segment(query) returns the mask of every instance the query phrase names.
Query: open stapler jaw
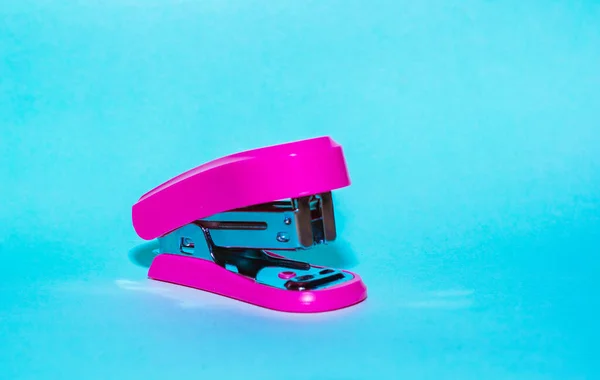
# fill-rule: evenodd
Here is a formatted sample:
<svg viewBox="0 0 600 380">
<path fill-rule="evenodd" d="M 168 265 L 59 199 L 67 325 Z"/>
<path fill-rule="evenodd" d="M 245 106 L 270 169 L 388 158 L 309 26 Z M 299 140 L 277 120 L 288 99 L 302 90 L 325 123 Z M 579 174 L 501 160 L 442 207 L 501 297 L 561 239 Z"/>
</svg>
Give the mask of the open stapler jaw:
<svg viewBox="0 0 600 380">
<path fill-rule="evenodd" d="M 292 312 L 318 312 L 338 309 L 359 303 L 366 298 L 366 288 L 358 275 L 341 269 L 323 267 L 285 257 L 285 251 L 310 249 L 314 246 L 334 242 L 337 236 L 332 191 L 349 185 L 350 181 L 341 147 L 328 137 L 321 137 L 241 152 L 215 160 L 186 172 L 161 185 L 142 196 L 132 209 L 133 226 L 142 239 L 159 239 L 159 254 L 154 260 L 149 270 L 149 278 L 207 291 L 271 309 Z"/>
</svg>

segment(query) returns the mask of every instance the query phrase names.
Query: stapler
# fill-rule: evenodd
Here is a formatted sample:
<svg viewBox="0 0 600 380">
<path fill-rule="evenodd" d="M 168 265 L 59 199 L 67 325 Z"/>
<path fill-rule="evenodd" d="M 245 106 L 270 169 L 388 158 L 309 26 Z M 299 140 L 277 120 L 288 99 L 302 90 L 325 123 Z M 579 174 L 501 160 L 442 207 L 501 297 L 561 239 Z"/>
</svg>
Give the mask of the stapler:
<svg viewBox="0 0 600 380">
<path fill-rule="evenodd" d="M 332 191 L 345 187 L 351 184 L 342 147 L 330 138 L 326 136 L 264 147 L 240 152 L 211 161 L 183 173 L 144 194 L 132 207 L 132 220 L 135 231 L 144 240 L 158 239 L 158 253 L 149 268 L 148 275 L 150 279 L 202 290 L 273 310 L 297 313 L 310 313 L 330 311 L 356 305 L 367 298 L 367 289 L 359 275 L 346 270 L 321 266 L 286 258 L 285 251 L 304 250 L 335 241 L 337 236 Z"/>
</svg>

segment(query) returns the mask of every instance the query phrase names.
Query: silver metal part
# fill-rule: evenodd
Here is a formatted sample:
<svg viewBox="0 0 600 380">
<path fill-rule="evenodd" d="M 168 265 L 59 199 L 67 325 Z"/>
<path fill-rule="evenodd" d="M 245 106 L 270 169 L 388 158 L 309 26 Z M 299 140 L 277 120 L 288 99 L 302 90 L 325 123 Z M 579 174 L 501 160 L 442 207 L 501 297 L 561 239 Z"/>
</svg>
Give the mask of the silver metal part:
<svg viewBox="0 0 600 380">
<path fill-rule="evenodd" d="M 271 255 L 266 251 L 307 249 L 315 245 L 333 241 L 337 236 L 331 192 L 315 195 L 282 201 L 273 202 L 225 212 L 185 225 L 159 238 L 159 252 L 187 255 L 212 261 L 227 269 L 256 279 L 263 283 L 273 286 L 327 286 L 331 283 L 348 280 L 347 276 L 339 274 L 332 275 L 329 269 L 325 271 L 312 268 L 309 264 Z M 281 271 L 293 270 L 305 275 L 297 276 L 300 282 L 283 282 L 272 274 Z M 305 283 L 302 278 L 315 278 Z M 331 276 L 343 276 L 339 279 L 336 277 L 329 280 Z"/>
<path fill-rule="evenodd" d="M 231 248 L 257 248 L 262 249 L 285 250 L 295 249 L 297 243 L 293 223 L 287 226 L 284 222 L 285 217 L 293 217 L 293 211 L 232 211 L 214 215 L 210 217 L 196 222 L 209 231 L 213 242 L 217 246 Z M 289 238 L 286 240 L 278 239 L 279 234 L 285 234 Z"/>
<path fill-rule="evenodd" d="M 332 241 L 336 239 L 336 227 L 334 215 L 334 211 L 332 195 L 330 192 L 326 193 L 320 194 L 321 198 L 321 211 L 325 241 Z"/>
<path fill-rule="evenodd" d="M 207 237 L 206 231 L 200 226 L 192 223 L 193 224 L 188 224 L 164 236 L 159 238 L 159 253 L 167 253 L 182 254 L 210 260 L 213 260 L 209 244 L 210 237 Z"/>
<path fill-rule="evenodd" d="M 307 249 L 316 244 L 325 244 L 336 239 L 336 232 L 332 197 L 330 192 L 316 195 L 293 199 L 286 201 L 278 201 L 220 213 L 195 222 L 208 231 L 214 245 L 226 248 L 250 248 L 276 250 L 286 250 Z"/>
<path fill-rule="evenodd" d="M 284 232 L 279 232 L 277 235 L 277 240 L 280 242 L 284 242 L 284 243 L 289 241 L 289 239 L 290 239 L 288 234 Z"/>
<path fill-rule="evenodd" d="M 268 203 L 221 213 L 183 226 L 159 238 L 159 253 L 173 253 L 210 260 L 230 271 L 252 278 L 262 284 L 292 291 L 302 291 L 308 289 L 324 289 L 351 280 L 352 276 L 344 272 L 330 268 L 316 268 L 307 263 L 288 259 L 267 251 L 307 249 L 315 245 L 333 241 L 336 237 L 336 230 L 332 197 L 330 192 L 305 197 Z"/>
<path fill-rule="evenodd" d="M 354 278 L 351 274 L 340 270 L 317 267 L 311 267 L 305 270 L 299 269 L 295 269 L 291 270 L 286 268 L 276 267 L 265 267 L 258 272 L 256 276 L 256 281 L 259 283 L 286 290 L 288 289 L 285 285 L 287 281 L 297 279 L 302 277 L 309 276 L 316 278 L 330 275 L 342 274 L 341 278 L 335 278 L 320 285 L 314 288 L 313 290 L 329 288 L 351 280 Z M 283 272 L 293 274 L 294 277 L 289 278 L 282 278 L 279 274 Z M 323 274 L 325 271 L 332 273 Z M 305 290 L 300 288 L 297 290 Z"/>
<path fill-rule="evenodd" d="M 304 197 L 293 200 L 296 209 L 295 216 L 296 231 L 298 238 L 299 248 L 306 248 L 312 246 L 314 242 L 320 243 L 321 239 L 320 238 L 314 239 L 310 201 L 310 197 Z"/>
</svg>

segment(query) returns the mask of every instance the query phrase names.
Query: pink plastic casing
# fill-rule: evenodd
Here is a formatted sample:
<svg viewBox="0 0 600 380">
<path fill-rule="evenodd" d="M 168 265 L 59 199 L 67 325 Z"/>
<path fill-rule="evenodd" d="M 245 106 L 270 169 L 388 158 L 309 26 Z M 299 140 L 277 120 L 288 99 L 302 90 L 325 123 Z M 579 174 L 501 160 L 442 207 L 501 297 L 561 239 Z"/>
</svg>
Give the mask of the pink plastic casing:
<svg viewBox="0 0 600 380">
<path fill-rule="evenodd" d="M 350 180 L 341 146 L 328 137 L 310 139 L 251 150 L 227 156 L 197 167 L 182 174 L 159 186 L 142 196 L 132 209 L 133 227 L 141 238 L 148 240 L 162 236 L 184 225 L 214 214 L 257 204 L 327 192 L 350 185 Z M 359 276 L 347 271 L 355 278 L 344 283 L 328 288 L 312 291 L 291 291 L 260 284 L 251 279 L 229 271 L 208 260 L 172 254 L 160 254 L 154 260 L 147 275 L 153 279 L 199 289 L 279 311 L 312 313 L 339 309 L 361 302 L 367 297 L 366 288 Z"/>
<path fill-rule="evenodd" d="M 185 256 L 168 254 L 161 254 L 156 257 L 149 271 L 150 278 L 211 292 L 273 310 L 297 313 L 310 313 L 331 311 L 351 306 L 364 300 L 367 296 L 366 287 L 358 275 L 345 271 L 355 276 L 352 280 L 333 287 L 312 291 L 296 291 L 286 290 L 260 284 L 251 279 L 229 271 L 210 261 Z"/>
<path fill-rule="evenodd" d="M 143 195 L 131 210 L 134 229 L 141 238 L 149 240 L 159 237 L 193 221 L 222 212 L 258 204 L 327 192 L 350 185 L 350 180 L 341 146 L 328 137 L 310 139 L 251 150 L 230 155 L 210 162 L 190 170 L 174 178 Z"/>
</svg>

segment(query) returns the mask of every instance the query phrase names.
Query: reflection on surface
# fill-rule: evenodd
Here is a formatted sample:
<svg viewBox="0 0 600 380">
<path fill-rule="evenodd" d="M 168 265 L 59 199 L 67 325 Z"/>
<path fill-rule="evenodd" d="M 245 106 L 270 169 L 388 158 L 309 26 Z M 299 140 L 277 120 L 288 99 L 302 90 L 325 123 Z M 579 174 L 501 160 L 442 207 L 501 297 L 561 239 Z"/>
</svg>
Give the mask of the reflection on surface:
<svg viewBox="0 0 600 380">
<path fill-rule="evenodd" d="M 130 250 L 128 255 L 130 260 L 136 265 L 144 267 L 149 268 L 154 258 L 156 257 L 159 246 L 159 242 L 155 239 L 141 244 L 135 247 Z"/>
<path fill-rule="evenodd" d="M 174 301 L 177 306 L 184 309 L 199 309 L 215 311 L 218 310 L 226 310 L 231 313 L 239 315 L 256 316 L 288 320 L 319 321 L 340 319 L 357 312 L 363 304 L 356 305 L 352 307 L 331 312 L 306 314 L 281 312 L 267 309 L 211 293 L 195 289 L 148 279 L 149 280 L 137 281 L 123 279 L 115 280 L 116 285 L 122 289 L 130 291 L 141 292 L 162 297 Z"/>
</svg>

